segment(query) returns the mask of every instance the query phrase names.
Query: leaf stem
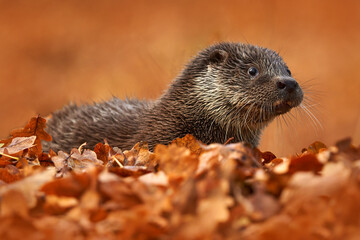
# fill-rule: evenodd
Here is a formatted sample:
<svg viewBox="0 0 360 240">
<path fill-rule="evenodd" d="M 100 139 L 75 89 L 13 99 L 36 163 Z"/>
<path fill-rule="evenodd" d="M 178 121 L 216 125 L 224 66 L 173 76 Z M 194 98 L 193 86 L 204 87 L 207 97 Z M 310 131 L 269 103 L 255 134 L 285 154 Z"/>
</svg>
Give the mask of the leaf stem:
<svg viewBox="0 0 360 240">
<path fill-rule="evenodd" d="M 20 158 L 16 157 L 3 153 L 0 153 L 0 155 L 1 155 L 14 159 L 18 161 L 19 159 Z"/>
</svg>

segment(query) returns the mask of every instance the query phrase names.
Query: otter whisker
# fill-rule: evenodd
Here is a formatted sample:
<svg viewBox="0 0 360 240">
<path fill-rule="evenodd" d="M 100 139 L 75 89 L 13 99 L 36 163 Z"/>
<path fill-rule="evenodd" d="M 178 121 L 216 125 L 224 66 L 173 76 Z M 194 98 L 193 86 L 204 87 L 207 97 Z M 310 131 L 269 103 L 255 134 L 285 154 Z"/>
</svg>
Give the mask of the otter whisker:
<svg viewBox="0 0 360 240">
<path fill-rule="evenodd" d="M 296 124 L 297 120 L 298 119 L 296 119 L 294 114 L 290 112 L 290 114 L 283 116 L 288 119 L 288 124 L 289 122 L 290 129 L 294 129 L 295 131 L 295 135 L 297 135 L 297 129 L 296 127 L 292 127 Z"/>
<path fill-rule="evenodd" d="M 321 105 L 317 103 L 309 104 L 311 103 L 305 105 L 309 108 L 316 109 L 317 109 L 318 105 L 319 106 Z M 305 104 L 305 101 L 304 102 Z"/>
<path fill-rule="evenodd" d="M 316 117 L 304 104 L 300 104 L 301 110 L 302 108 L 311 121 L 312 122 L 315 129 L 316 130 L 323 129 L 323 127 L 321 123 Z"/>
<path fill-rule="evenodd" d="M 319 115 L 320 115 L 320 114 L 322 110 L 322 108 L 320 108 L 320 104 L 316 103 L 313 103 L 307 100 L 304 100 L 303 105 L 307 107 L 307 109 L 311 110 L 311 112 L 312 112 L 314 116 Z"/>
<path fill-rule="evenodd" d="M 280 118 L 276 118 L 277 128 L 281 130 L 280 131 L 282 134 L 284 131 L 282 123 L 282 119 Z"/>
<path fill-rule="evenodd" d="M 303 107 L 305 107 L 308 112 L 318 124 L 321 129 L 323 128 L 321 123 L 316 116 L 311 110 L 318 111 L 317 108 L 309 107 L 309 106 L 305 101 L 304 103 L 300 105 Z"/>
<path fill-rule="evenodd" d="M 293 123 L 298 121 L 298 120 L 292 111 L 291 110 L 287 116 L 289 118 L 290 122 L 290 123 L 294 124 Z"/>
<path fill-rule="evenodd" d="M 285 115 L 281 115 L 281 117 L 287 127 L 289 128 L 289 126 L 284 116 Z"/>
</svg>

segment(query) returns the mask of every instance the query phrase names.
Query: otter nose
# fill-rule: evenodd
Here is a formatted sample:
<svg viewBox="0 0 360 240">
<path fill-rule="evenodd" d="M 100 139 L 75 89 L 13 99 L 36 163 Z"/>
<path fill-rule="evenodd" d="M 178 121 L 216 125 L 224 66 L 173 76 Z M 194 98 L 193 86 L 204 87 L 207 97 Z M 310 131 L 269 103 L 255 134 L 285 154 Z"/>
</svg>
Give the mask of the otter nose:
<svg viewBox="0 0 360 240">
<path fill-rule="evenodd" d="M 279 79 L 276 83 L 277 88 L 282 91 L 288 91 L 286 92 L 291 93 L 295 91 L 299 86 L 297 82 L 293 79 Z"/>
</svg>

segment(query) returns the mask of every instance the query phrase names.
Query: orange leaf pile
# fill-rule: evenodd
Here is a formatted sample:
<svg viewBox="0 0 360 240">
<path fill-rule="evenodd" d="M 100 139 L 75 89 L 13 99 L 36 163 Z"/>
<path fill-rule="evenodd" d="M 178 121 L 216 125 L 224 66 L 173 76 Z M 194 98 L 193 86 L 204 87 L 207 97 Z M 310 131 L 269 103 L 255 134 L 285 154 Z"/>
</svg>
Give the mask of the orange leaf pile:
<svg viewBox="0 0 360 240">
<path fill-rule="evenodd" d="M 329 148 L 317 141 L 303 150 L 301 154 L 287 158 L 277 158 L 274 154 L 250 148 L 241 143 L 203 145 L 190 135 L 175 140 L 169 146 L 157 145 L 154 152 L 150 152 L 146 143 L 139 142 L 131 150 L 122 151 L 105 143 L 99 143 L 93 151 L 74 148 L 71 152 L 45 153 L 41 152 L 41 140 L 51 140 L 50 136 L 44 131 L 46 120 L 39 117 L 30 120 L 24 129 L 14 131 L 9 139 L 2 141 L 0 163 L 0 239 L 56 239 L 60 237 L 64 239 L 357 239 L 360 235 L 360 147 L 353 146 L 348 138 Z"/>
</svg>

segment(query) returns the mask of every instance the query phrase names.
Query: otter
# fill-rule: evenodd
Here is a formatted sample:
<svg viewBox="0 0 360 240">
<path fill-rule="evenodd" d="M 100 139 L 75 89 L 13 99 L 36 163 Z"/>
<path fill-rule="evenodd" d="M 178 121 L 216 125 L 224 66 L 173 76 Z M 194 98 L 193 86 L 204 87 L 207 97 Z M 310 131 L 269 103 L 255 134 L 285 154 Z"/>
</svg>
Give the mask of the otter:
<svg viewBox="0 0 360 240">
<path fill-rule="evenodd" d="M 224 143 L 230 138 L 237 142 L 243 141 L 257 147 L 263 129 L 277 116 L 288 112 L 293 108 L 299 106 L 303 99 L 303 91 L 292 75 L 288 67 L 279 54 L 270 49 L 249 44 L 223 42 L 211 46 L 201 51 L 188 63 L 184 69 L 160 98 L 154 101 L 150 101 L 131 99 L 122 100 L 116 98 L 103 102 L 90 105 L 70 105 L 54 113 L 48 122 L 46 130 L 53 138 L 52 142 L 43 144 L 46 151 L 50 148 L 56 151 L 60 150 L 67 151 L 86 142 L 89 148 L 93 148 L 97 143 L 102 141 L 106 138 L 109 144 L 125 150 L 130 149 L 139 141 L 146 141 L 152 150 L 156 144 L 169 144 L 173 139 L 190 134 L 205 144 L 216 143 Z"/>
</svg>

